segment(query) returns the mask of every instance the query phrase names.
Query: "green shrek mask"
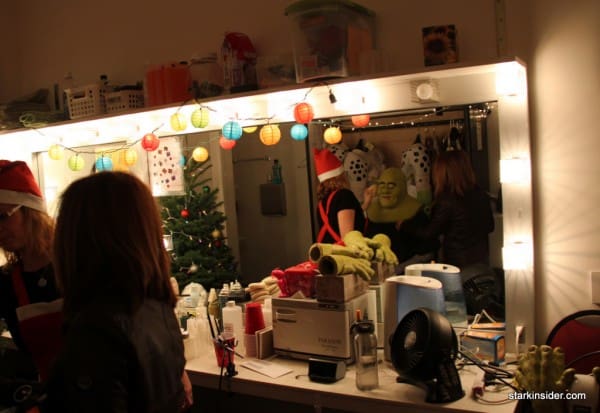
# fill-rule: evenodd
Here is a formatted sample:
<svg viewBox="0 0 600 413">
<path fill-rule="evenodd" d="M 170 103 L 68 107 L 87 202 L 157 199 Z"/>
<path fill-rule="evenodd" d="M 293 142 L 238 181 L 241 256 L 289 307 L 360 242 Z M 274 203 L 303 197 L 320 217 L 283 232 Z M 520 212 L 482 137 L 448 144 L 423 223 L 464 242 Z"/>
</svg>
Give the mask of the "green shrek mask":
<svg viewBox="0 0 600 413">
<path fill-rule="evenodd" d="M 405 220 L 414 216 L 421 207 L 420 203 L 412 197 L 408 196 L 406 186 L 406 179 L 400 168 L 392 167 L 384 170 L 381 174 L 377 182 L 377 189 L 376 196 L 370 204 L 367 210 L 367 214 L 370 221 L 379 223 L 396 222 Z"/>
</svg>

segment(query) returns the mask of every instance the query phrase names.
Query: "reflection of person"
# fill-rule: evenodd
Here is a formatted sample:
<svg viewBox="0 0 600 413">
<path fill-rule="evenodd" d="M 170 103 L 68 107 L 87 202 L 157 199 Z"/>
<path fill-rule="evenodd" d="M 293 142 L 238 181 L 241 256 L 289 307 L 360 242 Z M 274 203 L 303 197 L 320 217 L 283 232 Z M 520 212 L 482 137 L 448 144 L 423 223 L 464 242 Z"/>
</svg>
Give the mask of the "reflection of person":
<svg viewBox="0 0 600 413">
<path fill-rule="evenodd" d="M 54 225 L 52 218 L 47 214 L 45 202 L 33 175 L 25 162 L 0 160 L 0 247 L 4 252 L 7 262 L 0 272 L 0 318 L 4 319 L 15 345 L 32 359 L 36 366 L 41 378 L 45 379 L 50 363 L 58 351 L 60 336 L 60 309 L 59 294 L 55 284 L 53 268 L 51 264 L 52 244 Z M 47 314 L 47 309 L 53 306 L 55 310 Z M 33 379 L 38 375 L 32 372 L 32 377 L 20 377 Z M 45 306 L 42 312 L 39 305 Z"/>
<path fill-rule="evenodd" d="M 416 262 L 431 259 L 438 246 L 436 240 L 421 239 L 397 228 L 400 222 L 411 219 L 420 225 L 427 225 L 429 219 L 425 212 L 422 204 L 407 194 L 406 178 L 400 168 L 393 167 L 383 170 L 376 184 L 365 191 L 365 203 L 368 204 L 367 213 L 369 220 L 367 232 L 369 236 L 380 233 L 386 234 L 390 238 L 392 250 L 396 255 L 400 263 L 398 271 L 403 271 L 405 265 L 412 263 L 407 261 L 412 259 Z"/>
<path fill-rule="evenodd" d="M 363 231 L 365 224 L 364 212 L 358 200 L 349 188 L 349 184 L 345 174 L 343 165 L 336 156 L 326 149 L 319 150 L 314 148 L 314 157 L 317 176 L 319 183 L 317 190 L 318 206 L 317 217 L 320 230 L 317 239 L 318 243 L 341 243 L 344 236 L 349 232 L 353 230 Z"/>
<path fill-rule="evenodd" d="M 185 403 L 184 385 L 189 383 L 184 372 L 185 359 L 182 338 L 174 310 L 176 300 L 170 283 L 169 259 L 162 240 L 162 224 L 155 201 L 146 185 L 133 175 L 123 172 L 100 172 L 71 183 L 62 195 L 56 226 L 54 257 L 56 277 L 64 296 L 65 333 L 63 346 L 48 383 L 47 407 L 51 411 L 133 411 L 138 412 L 161 411 L 178 412 Z"/>
<path fill-rule="evenodd" d="M 431 221 L 427 226 L 422 226 L 411 220 L 406 221 L 401 224 L 401 229 L 413 233 L 420 238 L 427 239 L 443 237 L 441 262 L 461 267 L 461 272 L 464 276 L 470 266 L 487 266 L 489 259 L 489 249 L 488 234 L 494 230 L 494 224 L 489 196 L 477 185 L 475 175 L 468 154 L 461 150 L 450 150 L 438 154 L 433 166 L 432 175 L 434 190 L 434 201 L 432 206 Z"/>
</svg>

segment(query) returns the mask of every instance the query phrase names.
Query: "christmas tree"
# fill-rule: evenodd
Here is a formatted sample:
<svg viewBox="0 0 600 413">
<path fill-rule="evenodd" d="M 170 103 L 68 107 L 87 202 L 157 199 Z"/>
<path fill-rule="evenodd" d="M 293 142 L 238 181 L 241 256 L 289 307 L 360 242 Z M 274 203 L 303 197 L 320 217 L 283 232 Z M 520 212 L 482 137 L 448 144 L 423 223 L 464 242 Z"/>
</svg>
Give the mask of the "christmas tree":
<svg viewBox="0 0 600 413">
<path fill-rule="evenodd" d="M 200 283 L 208 292 L 210 288 L 221 288 L 223 284 L 239 279 L 236 272 L 237 265 L 229 247 L 225 242 L 223 232 L 226 216 L 218 209 L 222 202 L 217 202 L 218 189 L 211 189 L 209 185 L 210 178 L 203 178 L 204 173 L 210 169 L 211 165 L 190 158 L 184 169 L 184 195 L 163 197 L 160 202 L 165 236 L 172 236 L 171 264 L 172 274 L 177 280 L 181 291 L 190 282 Z"/>
</svg>

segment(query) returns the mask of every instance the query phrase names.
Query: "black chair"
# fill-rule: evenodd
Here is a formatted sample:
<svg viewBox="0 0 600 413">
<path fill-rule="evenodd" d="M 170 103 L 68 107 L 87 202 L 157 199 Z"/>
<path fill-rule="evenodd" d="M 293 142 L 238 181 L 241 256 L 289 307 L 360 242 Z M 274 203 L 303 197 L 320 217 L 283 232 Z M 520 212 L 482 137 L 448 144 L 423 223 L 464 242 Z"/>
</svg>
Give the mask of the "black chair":
<svg viewBox="0 0 600 413">
<path fill-rule="evenodd" d="M 574 368 L 578 374 L 589 374 L 595 366 L 600 366 L 600 310 L 593 309 L 576 312 L 564 318 L 557 323 L 548 336 L 546 344 L 552 347 L 561 347 L 565 354 L 565 366 Z"/>
</svg>

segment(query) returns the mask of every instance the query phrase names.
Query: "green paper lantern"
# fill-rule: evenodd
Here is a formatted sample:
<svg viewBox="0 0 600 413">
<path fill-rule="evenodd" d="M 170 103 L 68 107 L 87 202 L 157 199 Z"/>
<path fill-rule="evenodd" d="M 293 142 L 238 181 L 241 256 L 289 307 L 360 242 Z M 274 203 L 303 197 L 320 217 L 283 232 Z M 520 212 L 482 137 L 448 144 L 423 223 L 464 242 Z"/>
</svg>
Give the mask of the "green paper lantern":
<svg viewBox="0 0 600 413">
<path fill-rule="evenodd" d="M 194 127 L 197 128 L 205 128 L 209 123 L 209 110 L 206 108 L 202 107 L 192 112 L 191 118 L 191 122 Z"/>
<path fill-rule="evenodd" d="M 84 168 L 85 164 L 85 162 L 82 156 L 78 154 L 75 154 L 68 159 L 68 167 L 73 171 L 80 171 Z"/>
</svg>

